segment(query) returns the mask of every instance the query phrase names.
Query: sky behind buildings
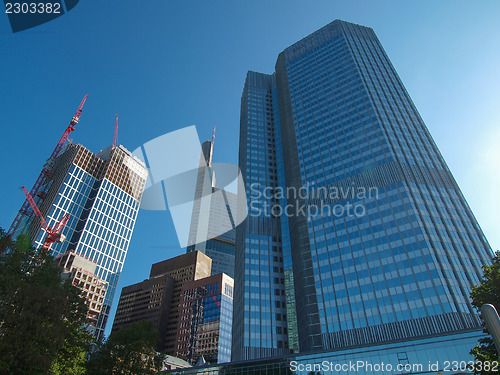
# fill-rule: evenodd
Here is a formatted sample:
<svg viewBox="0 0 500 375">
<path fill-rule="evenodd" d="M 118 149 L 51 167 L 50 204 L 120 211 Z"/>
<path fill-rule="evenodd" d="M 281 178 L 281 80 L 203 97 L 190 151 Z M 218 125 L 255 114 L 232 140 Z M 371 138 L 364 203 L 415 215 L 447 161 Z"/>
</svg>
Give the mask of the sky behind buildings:
<svg viewBox="0 0 500 375">
<path fill-rule="evenodd" d="M 7 230 L 24 199 L 20 185 L 31 187 L 48 157 L 71 119 L 85 93 L 89 94 L 80 123 L 70 137 L 96 153 L 112 143 L 115 112 L 120 116 L 118 141 L 131 151 L 155 137 L 191 125 L 196 124 L 201 141 L 210 139 L 213 125 L 217 127 L 213 162 L 237 163 L 240 99 L 247 70 L 272 73 L 278 52 L 337 18 L 371 27 L 375 31 L 415 103 L 494 250 L 500 249 L 500 235 L 497 228 L 500 197 L 497 192 L 500 181 L 500 114 L 498 110 L 500 99 L 500 34 L 498 30 L 499 2 L 433 1 L 404 2 L 396 1 L 184 1 L 158 0 L 107 2 L 82 0 L 71 12 L 47 24 L 12 35 L 5 13 L 0 16 L 0 58 L 1 80 L 0 121 L 1 127 L 0 148 L 3 176 L 0 188 L 0 225 Z M 151 264 L 181 254 L 170 216 L 166 212 L 140 211 L 113 308 L 116 309 L 120 288 L 147 278 Z"/>
</svg>

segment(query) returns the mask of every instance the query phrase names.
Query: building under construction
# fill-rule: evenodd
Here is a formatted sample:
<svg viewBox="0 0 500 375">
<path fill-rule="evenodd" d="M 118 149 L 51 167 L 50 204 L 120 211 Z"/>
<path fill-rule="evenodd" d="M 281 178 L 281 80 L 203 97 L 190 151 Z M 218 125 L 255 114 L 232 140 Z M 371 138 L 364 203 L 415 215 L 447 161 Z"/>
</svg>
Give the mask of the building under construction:
<svg viewBox="0 0 500 375">
<path fill-rule="evenodd" d="M 85 298 L 85 302 L 88 308 L 87 318 L 88 330 L 92 333 L 96 333 L 96 329 L 100 313 L 101 314 L 104 304 L 104 300 L 108 286 L 108 283 L 100 278 L 95 273 L 97 262 L 82 256 L 74 251 L 68 251 L 56 257 L 56 261 L 63 270 L 63 277 L 70 279 L 71 283 L 82 291 L 81 295 Z"/>
</svg>

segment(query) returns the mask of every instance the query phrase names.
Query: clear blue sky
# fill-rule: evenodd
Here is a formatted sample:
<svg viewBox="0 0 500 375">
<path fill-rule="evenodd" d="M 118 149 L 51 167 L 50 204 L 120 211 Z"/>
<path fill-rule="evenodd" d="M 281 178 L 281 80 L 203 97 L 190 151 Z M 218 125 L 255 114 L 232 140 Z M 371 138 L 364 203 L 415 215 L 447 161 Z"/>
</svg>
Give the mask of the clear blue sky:
<svg viewBox="0 0 500 375">
<path fill-rule="evenodd" d="M 31 186 L 72 116 L 84 94 L 89 94 L 81 120 L 71 138 L 96 152 L 112 143 L 115 112 L 120 116 L 119 143 L 132 150 L 149 140 L 170 131 L 195 123 L 202 141 L 210 138 L 212 126 L 217 126 L 214 162 L 237 162 L 240 98 L 247 69 L 272 73 L 279 52 L 296 41 L 337 18 L 374 28 L 438 145 L 493 248 L 500 249 L 499 213 L 500 151 L 500 28 L 500 2 L 496 1 L 317 1 L 306 0 L 246 1 L 175 1 L 170 0 L 112 1 L 82 0 L 71 12 L 47 24 L 12 35 L 6 14 L 0 14 L 0 107 L 2 176 L 0 187 L 0 226 L 8 228 L 24 198 L 20 185 Z M 169 212 L 140 211 L 113 307 L 113 315 L 122 287 L 146 279 L 152 263 L 180 254 Z"/>
</svg>

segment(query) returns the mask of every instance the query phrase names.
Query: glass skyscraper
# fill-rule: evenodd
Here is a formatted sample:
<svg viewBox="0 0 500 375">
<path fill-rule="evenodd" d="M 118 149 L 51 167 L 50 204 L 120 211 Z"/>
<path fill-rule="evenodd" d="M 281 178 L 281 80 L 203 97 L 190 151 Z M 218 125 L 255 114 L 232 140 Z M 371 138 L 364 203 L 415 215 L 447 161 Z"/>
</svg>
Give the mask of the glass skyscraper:
<svg viewBox="0 0 500 375">
<path fill-rule="evenodd" d="M 336 20 L 279 53 L 274 74 L 248 72 L 242 96 L 241 105 L 239 165 L 246 183 L 249 217 L 237 228 L 236 245 L 233 338 L 233 360 L 253 359 L 294 352 L 327 351 L 424 339 L 429 342 L 445 335 L 461 335 L 473 345 L 481 330 L 481 323 L 468 298 L 471 286 L 480 283 L 481 266 L 490 262 L 493 253 L 458 186 L 416 108 L 372 29 Z"/>
<path fill-rule="evenodd" d="M 53 227 L 66 214 L 70 217 L 62 232 L 65 237 L 64 241 L 52 244 L 50 251 L 55 257 L 71 251 L 95 263 L 95 275 L 108 285 L 100 314 L 97 318 L 96 333 L 101 336 L 104 330 L 120 274 L 122 270 L 138 212 L 143 191 L 147 176 L 147 170 L 143 162 L 134 156 L 122 146 L 114 147 L 110 146 L 96 155 L 81 145 L 69 143 L 63 149 L 58 157 L 52 161 L 45 179 L 35 199 L 37 204 L 49 227 Z M 27 216 L 16 234 L 25 231 L 36 248 L 42 247 L 46 233 L 41 227 L 39 217 Z"/>
<path fill-rule="evenodd" d="M 212 161 L 214 145 L 214 140 L 203 142 L 196 182 L 196 186 L 188 241 L 187 252 L 198 250 L 210 257 L 212 261 L 212 274 L 225 273 L 234 278 L 234 259 L 236 227 L 232 213 L 237 207 L 237 195 L 228 191 L 215 187 L 216 178 Z"/>
<path fill-rule="evenodd" d="M 290 256 L 282 250 L 289 247 L 288 231 L 282 231 L 281 219 L 287 225 L 287 218 L 275 216 L 259 208 L 269 207 L 280 202 L 273 196 L 265 193 L 278 187 L 279 182 L 283 183 L 282 176 L 279 181 L 278 162 L 283 160 L 279 153 L 280 137 L 276 137 L 276 129 L 279 125 L 279 112 L 277 106 L 277 92 L 275 76 L 252 72 L 248 72 L 242 97 L 241 116 L 239 164 L 244 180 L 247 193 L 248 217 L 236 230 L 235 279 L 233 330 L 233 360 L 259 358 L 288 353 L 290 348 L 289 329 L 293 338 L 293 324 L 288 324 L 289 318 L 295 312 L 289 308 L 294 306 L 294 298 L 287 298 L 287 292 L 293 292 L 292 284 L 287 280 L 289 288 L 285 288 L 285 263 L 291 271 Z"/>
</svg>

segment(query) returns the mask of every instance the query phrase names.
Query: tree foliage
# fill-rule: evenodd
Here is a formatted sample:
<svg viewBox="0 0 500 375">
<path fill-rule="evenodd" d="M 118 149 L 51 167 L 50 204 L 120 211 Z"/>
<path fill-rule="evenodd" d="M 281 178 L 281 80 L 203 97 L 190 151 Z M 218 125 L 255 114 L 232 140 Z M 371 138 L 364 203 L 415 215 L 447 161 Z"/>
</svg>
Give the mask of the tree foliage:
<svg viewBox="0 0 500 375">
<path fill-rule="evenodd" d="M 500 312 L 500 252 L 497 252 L 491 263 L 493 264 L 483 266 L 483 278 L 480 285 L 472 287 L 471 296 L 473 306 L 479 311 L 484 304 L 492 304 Z M 471 350 L 471 353 L 475 358 L 477 362 L 485 363 L 489 362 L 490 363 L 496 361 L 500 364 L 499 348 L 495 348 L 494 341 L 489 337 L 487 337 L 479 340 L 479 344 Z M 485 370 L 483 365 L 480 370 L 478 367 L 475 372 L 482 375 L 488 374 L 492 374 L 493 372 Z M 484 332 L 488 333 L 486 327 Z"/>
<path fill-rule="evenodd" d="M 79 290 L 62 277 L 60 269 L 55 262 L 52 256 L 42 250 L 38 251 L 31 247 L 26 237 L 20 236 L 13 242 L 6 236 L 4 231 L 0 230 L 0 373 L 11 374 L 85 374 L 85 353 L 92 338 L 84 329 L 87 309 Z"/>
<path fill-rule="evenodd" d="M 91 354 L 89 364 L 89 373 L 97 375 L 126 374 L 124 375 L 149 374 L 156 374 L 161 368 L 164 359 L 164 355 L 156 351 L 155 347 L 158 341 L 159 336 L 152 322 L 148 321 L 139 321 L 112 333 L 107 341 L 103 343 Z"/>
</svg>

